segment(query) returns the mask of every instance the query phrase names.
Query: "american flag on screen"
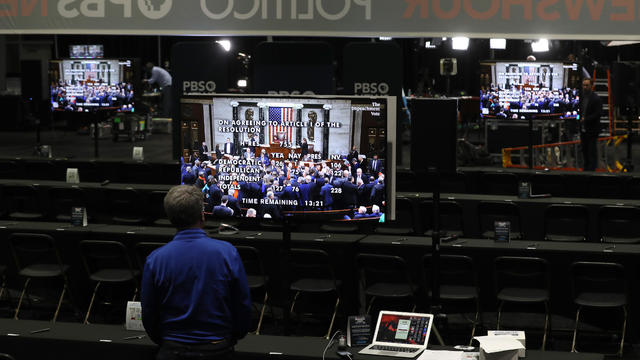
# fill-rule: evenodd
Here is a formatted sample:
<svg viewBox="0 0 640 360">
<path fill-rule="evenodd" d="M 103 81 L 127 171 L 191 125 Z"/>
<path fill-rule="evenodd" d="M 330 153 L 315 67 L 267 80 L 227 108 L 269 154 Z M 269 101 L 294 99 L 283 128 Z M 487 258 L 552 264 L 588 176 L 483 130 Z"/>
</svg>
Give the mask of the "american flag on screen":
<svg viewBox="0 0 640 360">
<path fill-rule="evenodd" d="M 294 127 L 290 126 L 284 126 L 282 122 L 289 122 L 293 121 L 294 112 L 293 108 L 283 107 L 269 107 L 269 134 L 270 144 L 278 143 L 278 138 L 277 136 L 278 132 L 284 132 L 285 134 L 283 141 L 291 143 L 293 139 L 293 135 Z"/>
</svg>

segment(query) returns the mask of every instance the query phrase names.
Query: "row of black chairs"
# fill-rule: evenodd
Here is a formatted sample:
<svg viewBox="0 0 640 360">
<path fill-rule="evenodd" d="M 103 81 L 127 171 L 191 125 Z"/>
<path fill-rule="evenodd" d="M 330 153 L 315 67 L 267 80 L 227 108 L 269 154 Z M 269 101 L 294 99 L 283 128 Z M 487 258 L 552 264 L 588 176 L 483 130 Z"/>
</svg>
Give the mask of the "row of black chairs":
<svg viewBox="0 0 640 360">
<path fill-rule="evenodd" d="M 483 171 L 471 168 L 462 170 L 454 174 L 444 174 L 439 177 L 439 187 L 443 193 L 457 193 L 503 195 L 517 195 L 520 181 L 527 181 L 531 186 L 534 194 L 550 194 L 555 197 L 605 198 L 624 199 L 640 199 L 640 177 L 625 175 L 588 174 L 555 172 L 533 172 Z M 410 192 L 433 192 L 435 179 L 426 174 L 417 174 L 399 171 L 397 178 L 397 188 Z"/>
<path fill-rule="evenodd" d="M 465 168 L 452 175 L 442 175 L 440 187 L 446 193 L 471 193 L 505 195 L 516 195 L 518 191 L 518 183 L 523 180 L 531 182 L 534 193 L 549 193 L 557 197 L 615 198 L 626 199 L 640 199 L 640 178 L 628 175 L 576 174 L 567 174 L 560 172 L 525 172 L 489 171 Z M 64 181 L 67 168 L 78 168 L 81 180 L 87 182 L 101 182 L 108 179 L 112 182 L 146 184 L 178 184 L 180 171 L 178 162 L 154 163 L 127 161 L 88 161 L 29 159 L 0 159 L 0 178 L 9 179 L 52 180 Z M 429 175 L 419 174 L 406 170 L 400 170 L 397 177 L 398 187 L 407 191 L 417 191 L 428 192 L 432 191 Z"/>
<path fill-rule="evenodd" d="M 180 179 L 180 166 L 178 162 L 153 163 L 134 161 L 110 161 L 106 160 L 90 161 L 78 161 L 62 159 L 41 160 L 29 159 L 0 159 L 0 178 L 5 179 L 53 180 L 58 181 L 65 181 L 67 169 L 72 168 L 78 169 L 80 180 L 84 182 L 102 182 L 106 180 L 112 182 L 142 184 L 178 184 Z"/>
<path fill-rule="evenodd" d="M 84 317 L 84 322 L 88 324 L 94 303 L 101 285 L 127 285 L 133 288 L 133 301 L 137 297 L 139 285 L 139 279 L 143 269 L 146 256 L 164 243 L 139 242 L 135 247 L 135 261 L 131 260 L 131 256 L 126 248 L 122 243 L 115 241 L 91 240 L 81 240 L 79 244 L 79 253 L 82 264 L 89 280 L 95 284 L 89 305 Z M 25 280 L 14 313 L 14 318 L 18 319 L 23 302 L 29 299 L 28 291 L 30 282 L 34 280 L 41 280 L 48 284 L 51 279 L 59 279 L 63 282 L 52 319 L 54 323 L 57 319 L 66 294 L 69 302 L 75 307 L 74 297 L 70 293 L 69 271 L 72 266 L 64 262 L 54 238 L 47 234 L 27 233 L 14 233 L 8 236 L 8 243 L 16 268 L 16 273 Z M 0 270 L 3 279 L 0 294 L 0 299 L 7 286 L 6 277 L 7 265 L 1 265 Z"/>
<path fill-rule="evenodd" d="M 0 215 L 6 218 L 25 221 L 40 220 L 63 221 L 68 223 L 71 219 L 71 207 L 83 207 L 87 210 L 90 220 L 129 225 L 154 224 L 159 225 L 168 224 L 163 208 L 163 201 L 166 191 L 153 191 L 145 193 L 132 188 L 113 189 L 105 188 L 88 195 L 86 190 L 79 187 L 52 187 L 44 189 L 33 185 L 6 185 L 0 188 L 0 198 L 2 205 Z"/>
<path fill-rule="evenodd" d="M 597 214 L 598 228 L 598 239 L 589 239 L 589 212 L 587 206 L 576 204 L 549 204 L 539 218 L 527 220 L 530 221 L 543 220 L 539 225 L 543 228 L 544 239 L 552 241 L 587 241 L 621 243 L 640 243 L 640 227 L 636 226 L 640 218 L 640 208 L 633 206 L 619 206 L 609 205 L 600 207 Z M 465 216 L 462 206 L 454 201 L 441 201 L 439 205 L 440 223 L 440 229 L 448 235 L 464 236 L 474 238 L 478 237 L 490 239 L 494 237 L 495 221 L 510 221 L 512 239 L 526 239 L 523 229 L 521 212 L 517 203 L 502 201 L 479 201 L 476 214 L 478 226 L 476 233 L 465 233 Z M 413 235 L 431 235 L 433 227 L 433 203 L 430 199 L 423 201 L 416 205 L 408 198 L 398 198 L 396 204 L 396 222 L 378 226 L 375 231 L 384 234 Z"/>
<path fill-rule="evenodd" d="M 391 307 L 379 303 L 389 299 L 397 306 L 397 300 L 404 300 L 412 311 L 423 302 L 420 294 L 432 295 L 429 281 L 432 267 L 432 257 L 429 253 L 423 257 L 424 277 L 415 281 L 404 259 L 398 256 L 360 253 L 356 257 L 357 280 L 365 298 L 364 308 L 367 314 L 376 306 Z M 501 256 L 494 259 L 494 290 L 498 301 L 497 326 L 499 330 L 504 305 L 508 303 L 534 304 L 539 303 L 545 306 L 545 320 L 542 344 L 544 350 L 550 327 L 551 277 L 548 262 L 542 258 Z M 613 263 L 575 262 L 570 266 L 572 297 L 577 309 L 572 348 L 575 350 L 581 308 L 621 308 L 625 314 L 619 350 L 622 354 L 625 335 L 629 288 L 622 265 Z M 134 301 L 139 287 L 139 280 L 147 254 L 165 244 L 141 242 L 135 245 L 136 266 L 125 246 L 113 241 L 84 240 L 79 243 L 80 256 L 89 279 L 96 284 L 83 323 L 88 323 L 97 292 L 102 284 L 134 286 Z M 63 284 L 52 321 L 56 320 L 65 295 L 69 290 L 68 273 L 70 266 L 64 263 L 52 237 L 44 234 L 15 233 L 10 235 L 8 240 L 18 273 L 25 281 L 14 315 L 17 319 L 31 279 L 61 279 Z M 289 310 L 293 315 L 301 296 L 335 295 L 335 300 L 326 337 L 330 336 L 341 301 L 342 282 L 337 278 L 328 253 L 319 249 L 291 249 L 286 256 L 292 297 Z M 475 316 L 472 322 L 472 339 L 479 323 L 480 305 L 478 272 L 471 257 L 459 255 L 441 255 L 439 265 L 440 299 L 444 302 L 469 302 L 475 304 Z M 262 304 L 255 333 L 259 335 L 268 301 L 269 276 L 265 270 L 260 252 L 253 247 L 236 246 L 244 263 L 252 295 Z M 0 298 L 6 287 L 5 277 L 6 265 L 0 268 L 3 279 Z"/>
<path fill-rule="evenodd" d="M 389 309 L 398 304 L 397 300 L 406 300 L 405 304 L 412 312 L 423 303 L 420 294 L 426 294 L 429 299 L 433 298 L 430 283 L 433 256 L 427 253 L 423 258 L 424 277 L 419 281 L 414 281 L 404 259 L 398 256 L 360 253 L 356 257 L 359 287 L 364 293 L 366 314 L 370 313 L 376 303 L 392 299 L 391 305 L 387 302 L 382 307 Z M 551 328 L 551 276 L 548 262 L 542 258 L 501 256 L 494 259 L 494 279 L 495 295 L 498 302 L 497 317 L 497 328 L 500 329 L 502 315 L 505 304 L 516 303 L 527 305 L 540 304 L 544 306 L 545 317 L 542 344 L 544 351 Z M 576 343 L 580 319 L 580 313 L 583 308 L 605 309 L 610 308 L 620 308 L 624 315 L 618 354 L 622 354 L 626 331 L 629 286 L 622 265 L 615 263 L 591 262 L 575 262 L 570 265 L 572 298 L 577 310 L 573 334 L 572 351 L 576 351 Z M 290 290 L 295 294 L 289 310 L 293 313 L 296 302 L 301 294 L 313 295 L 333 293 L 337 296 L 326 336 L 330 336 L 340 301 L 340 282 L 336 277 L 327 252 L 317 249 L 290 249 L 288 260 L 292 276 Z M 472 327 L 470 339 L 474 338 L 480 315 L 480 292 L 476 266 L 472 258 L 461 255 L 441 255 L 439 263 L 439 285 L 440 300 L 445 304 L 465 302 L 475 305 L 475 315 L 471 322 Z M 258 249 L 243 246 L 238 248 L 243 255 L 252 291 L 264 291 L 264 300 L 256 332 L 259 333 L 267 300 L 266 290 L 268 279 L 261 264 Z"/>
<path fill-rule="evenodd" d="M 0 198 L 4 207 L 0 212 L 3 217 L 18 220 L 37 220 L 70 221 L 72 206 L 81 206 L 87 208 L 89 219 L 93 221 L 131 225 L 170 225 L 163 210 L 163 201 L 166 191 L 140 192 L 134 189 L 105 189 L 101 199 L 89 199 L 83 188 L 65 187 L 56 187 L 48 188 L 45 194 L 35 186 L 30 185 L 12 186 L 7 185 L 0 189 Z M 589 213 L 586 206 L 575 204 L 551 204 L 539 218 L 543 220 L 544 234 L 545 240 L 573 241 L 599 241 L 617 243 L 633 243 L 640 242 L 640 228 L 634 225 L 640 218 L 640 209 L 632 206 L 602 206 L 598 212 L 598 239 L 589 239 L 588 233 Z M 466 233 L 465 228 L 465 215 L 461 206 L 456 201 L 442 201 L 439 206 L 440 218 L 440 229 L 451 235 L 474 237 L 493 238 L 494 221 L 510 221 L 512 239 L 524 239 L 520 209 L 515 202 L 479 201 L 476 214 L 478 226 L 476 233 Z M 375 232 L 383 234 L 412 235 L 430 235 L 433 228 L 433 202 L 428 199 L 417 204 L 409 199 L 400 197 L 396 201 L 396 222 L 376 226 Z M 356 224 L 352 224 L 342 228 L 330 228 L 329 231 L 358 231 L 363 229 Z"/>
</svg>

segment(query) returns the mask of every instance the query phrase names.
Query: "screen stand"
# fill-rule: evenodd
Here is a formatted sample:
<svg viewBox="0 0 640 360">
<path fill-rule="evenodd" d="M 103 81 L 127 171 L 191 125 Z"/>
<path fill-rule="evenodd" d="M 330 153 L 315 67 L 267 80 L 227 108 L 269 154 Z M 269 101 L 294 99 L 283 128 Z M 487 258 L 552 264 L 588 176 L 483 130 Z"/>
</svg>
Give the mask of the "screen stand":
<svg viewBox="0 0 640 360">
<path fill-rule="evenodd" d="M 627 157 L 624 162 L 622 172 L 632 172 L 634 169 L 632 158 L 632 146 L 633 124 L 633 119 L 637 119 L 637 111 L 632 111 L 632 115 L 627 116 Z"/>
<path fill-rule="evenodd" d="M 99 123 L 98 116 L 98 112 L 94 112 L 93 120 L 94 128 L 94 134 L 93 132 L 94 140 L 94 155 L 96 159 L 99 157 L 98 145 L 99 143 L 99 128 L 98 130 Z"/>
<path fill-rule="evenodd" d="M 285 259 L 289 259 L 289 251 L 291 248 L 291 227 L 290 220 L 288 216 L 284 216 L 283 218 L 282 241 L 282 251 Z M 291 323 L 289 307 L 287 302 L 284 307 L 283 316 L 283 321 L 284 335 L 288 337 L 291 333 Z M 281 269 L 282 269 L 283 283 L 286 284 L 290 284 L 290 279 L 288 261 L 283 261 Z M 289 299 L 289 292 L 287 288 L 285 291 L 286 294 L 285 299 Z"/>
<path fill-rule="evenodd" d="M 426 171 L 434 181 L 432 197 L 433 197 L 433 218 L 431 272 L 431 292 L 432 292 L 430 312 L 434 315 L 434 319 L 433 330 L 440 345 L 444 347 L 444 342 L 437 328 L 438 319 L 445 317 L 441 313 L 442 307 L 440 303 L 440 289 L 439 282 L 440 260 L 440 234 L 439 213 L 440 191 L 440 175 L 438 169 L 430 166 Z"/>
</svg>

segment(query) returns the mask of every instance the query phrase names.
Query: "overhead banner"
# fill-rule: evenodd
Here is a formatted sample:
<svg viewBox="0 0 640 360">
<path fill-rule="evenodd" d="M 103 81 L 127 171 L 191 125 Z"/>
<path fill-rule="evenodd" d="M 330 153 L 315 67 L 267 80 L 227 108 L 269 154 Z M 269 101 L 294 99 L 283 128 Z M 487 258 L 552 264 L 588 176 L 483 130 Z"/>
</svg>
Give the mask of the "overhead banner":
<svg viewBox="0 0 640 360">
<path fill-rule="evenodd" d="M 639 40 L 640 0 L 180 0 L 0 0 L 0 33 L 115 34 L 147 34 L 268 35 L 375 36 L 423 36 L 462 35 L 471 37 L 546 38 L 562 39 Z"/>
</svg>

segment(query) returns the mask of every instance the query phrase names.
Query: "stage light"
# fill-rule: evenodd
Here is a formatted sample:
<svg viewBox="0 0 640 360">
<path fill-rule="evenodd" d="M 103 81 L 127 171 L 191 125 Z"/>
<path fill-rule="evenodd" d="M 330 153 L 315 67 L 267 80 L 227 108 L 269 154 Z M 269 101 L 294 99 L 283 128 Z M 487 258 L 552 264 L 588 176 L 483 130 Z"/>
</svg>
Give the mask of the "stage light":
<svg viewBox="0 0 640 360">
<path fill-rule="evenodd" d="M 469 38 L 465 37 L 456 37 L 452 38 L 452 49 L 455 50 L 467 50 L 469 45 Z"/>
<path fill-rule="evenodd" d="M 237 85 L 239 88 L 243 88 L 247 87 L 247 80 L 245 79 L 241 79 L 237 81 Z"/>
<path fill-rule="evenodd" d="M 490 41 L 490 49 L 498 49 L 502 50 L 506 49 L 506 39 L 495 38 L 491 38 Z"/>
<path fill-rule="evenodd" d="M 231 42 L 228 40 L 217 40 L 219 41 L 215 41 L 222 46 L 227 52 L 231 50 Z"/>
<path fill-rule="evenodd" d="M 540 40 L 532 42 L 531 45 L 533 53 L 534 52 L 548 52 L 549 50 L 549 43 L 547 39 L 540 39 Z"/>
</svg>

